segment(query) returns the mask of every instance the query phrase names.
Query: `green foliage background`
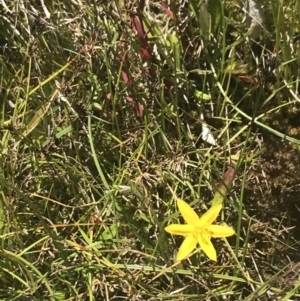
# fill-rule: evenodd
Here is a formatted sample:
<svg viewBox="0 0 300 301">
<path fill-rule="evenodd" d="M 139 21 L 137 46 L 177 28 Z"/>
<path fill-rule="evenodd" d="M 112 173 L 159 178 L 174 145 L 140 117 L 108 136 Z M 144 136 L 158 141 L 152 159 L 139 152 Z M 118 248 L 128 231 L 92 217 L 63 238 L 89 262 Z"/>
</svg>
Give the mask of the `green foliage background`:
<svg viewBox="0 0 300 301">
<path fill-rule="evenodd" d="M 242 21 L 246 13 L 237 1 L 208 0 L 140 1 L 5 1 L 0 2 L 0 112 L 1 146 L 0 163 L 0 300 L 224 300 L 268 300 L 300 299 L 298 275 L 299 211 L 299 64 L 300 60 L 299 19 L 300 10 L 298 1 L 264 1 L 263 8 L 266 18 L 257 41 L 250 41 L 251 30 Z M 175 267 L 173 258 L 182 238 L 173 238 L 164 232 L 165 224 L 182 221 L 177 212 L 175 199 L 182 198 L 192 205 L 200 215 L 209 207 L 214 196 L 214 202 L 224 202 L 224 214 L 219 222 L 225 222 L 236 229 L 237 237 L 214 242 L 219 255 L 217 264 L 210 262 L 200 252 Z M 211 145 L 202 139 L 203 123 L 210 129 L 218 145 Z"/>
</svg>

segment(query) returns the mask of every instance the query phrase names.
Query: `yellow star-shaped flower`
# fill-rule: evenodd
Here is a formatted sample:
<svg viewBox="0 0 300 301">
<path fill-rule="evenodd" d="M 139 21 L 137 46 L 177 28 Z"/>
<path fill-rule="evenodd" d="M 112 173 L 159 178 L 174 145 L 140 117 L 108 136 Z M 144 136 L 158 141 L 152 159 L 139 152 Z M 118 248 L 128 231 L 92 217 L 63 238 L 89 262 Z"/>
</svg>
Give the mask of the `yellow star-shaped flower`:
<svg viewBox="0 0 300 301">
<path fill-rule="evenodd" d="M 217 259 L 216 251 L 211 241 L 211 238 L 215 238 L 228 237 L 234 235 L 235 231 L 231 227 L 218 225 L 211 225 L 215 220 L 219 214 L 221 209 L 222 209 L 222 205 L 216 205 L 211 207 L 203 216 L 199 218 L 195 212 L 186 202 L 182 200 L 178 200 L 177 203 L 179 210 L 187 224 L 183 225 L 179 224 L 173 224 L 166 227 L 165 231 L 171 234 L 186 236 L 177 254 L 176 260 L 180 261 L 184 259 L 194 250 L 198 243 L 206 255 L 212 260 L 216 261 Z"/>
</svg>

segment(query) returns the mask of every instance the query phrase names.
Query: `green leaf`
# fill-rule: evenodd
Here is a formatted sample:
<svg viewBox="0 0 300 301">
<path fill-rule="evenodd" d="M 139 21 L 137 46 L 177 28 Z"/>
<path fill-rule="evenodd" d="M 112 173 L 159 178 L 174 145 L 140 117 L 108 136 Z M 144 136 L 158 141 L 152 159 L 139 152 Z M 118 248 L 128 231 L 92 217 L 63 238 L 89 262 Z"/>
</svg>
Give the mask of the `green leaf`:
<svg viewBox="0 0 300 301">
<path fill-rule="evenodd" d="M 216 34 L 218 27 L 222 20 L 222 16 L 223 16 L 221 0 L 208 0 L 207 3 L 207 10 L 210 15 L 210 19 L 211 25 L 210 23 L 211 32 L 214 34 Z"/>
<path fill-rule="evenodd" d="M 234 174 L 234 170 L 231 166 L 225 173 L 222 180 L 218 185 L 217 190 L 211 203 L 211 206 L 214 206 L 219 204 L 223 204 L 224 199 L 228 192 L 228 187 L 229 189 L 231 185 L 233 180 Z"/>
<path fill-rule="evenodd" d="M 199 24 L 200 22 L 200 31 L 205 41 L 209 41 L 210 40 L 211 28 L 211 17 L 208 11 L 208 6 L 206 2 L 200 6 L 199 14 L 200 12 Z"/>
<path fill-rule="evenodd" d="M 210 95 L 198 90 L 195 90 L 195 94 L 194 94 L 197 99 L 201 101 L 211 101 L 211 95 Z"/>
</svg>

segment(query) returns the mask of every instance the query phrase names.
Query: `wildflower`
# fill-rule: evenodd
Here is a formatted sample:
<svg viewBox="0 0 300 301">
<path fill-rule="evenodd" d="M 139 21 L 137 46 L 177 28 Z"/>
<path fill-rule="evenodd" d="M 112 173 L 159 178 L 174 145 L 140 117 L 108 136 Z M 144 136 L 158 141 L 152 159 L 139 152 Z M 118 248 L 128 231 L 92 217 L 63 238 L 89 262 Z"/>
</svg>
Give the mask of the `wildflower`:
<svg viewBox="0 0 300 301">
<path fill-rule="evenodd" d="M 176 260 L 180 261 L 184 259 L 194 250 L 198 243 L 205 254 L 212 260 L 216 261 L 217 259 L 216 251 L 211 241 L 211 238 L 218 238 L 231 236 L 235 234 L 235 232 L 231 227 L 218 225 L 211 225 L 215 220 L 220 212 L 222 208 L 221 204 L 213 206 L 203 215 L 199 218 L 195 212 L 187 203 L 182 200 L 178 200 L 177 203 L 179 210 L 187 224 L 182 225 L 180 224 L 172 224 L 166 227 L 165 231 L 171 234 L 184 236 L 185 238 L 178 252 Z"/>
</svg>

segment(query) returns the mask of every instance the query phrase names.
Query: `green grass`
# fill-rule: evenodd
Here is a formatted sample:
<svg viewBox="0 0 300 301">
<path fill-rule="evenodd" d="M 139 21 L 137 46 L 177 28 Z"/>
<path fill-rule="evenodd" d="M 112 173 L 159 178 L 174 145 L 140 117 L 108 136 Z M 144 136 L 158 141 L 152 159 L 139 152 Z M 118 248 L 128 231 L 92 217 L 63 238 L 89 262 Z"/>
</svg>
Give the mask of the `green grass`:
<svg viewBox="0 0 300 301">
<path fill-rule="evenodd" d="M 0 300 L 269 300 L 300 300 L 299 257 L 299 147 L 300 143 L 299 100 L 300 26 L 298 1 L 264 1 L 266 21 L 257 41 L 249 42 L 250 31 L 242 21 L 244 14 L 236 1 L 209 1 L 206 9 L 199 0 L 169 1 L 149 0 L 141 12 L 143 1 L 43 1 L 11 1 L 3 1 L 0 5 L 0 96 L 1 161 L 0 228 Z M 237 236 L 212 241 L 218 252 L 218 262 L 209 261 L 200 250 L 182 263 L 174 263 L 174 257 L 183 237 L 173 237 L 164 231 L 166 224 L 183 222 L 176 206 L 176 198 L 183 198 L 201 215 L 210 207 L 212 200 L 224 203 L 224 209 L 217 222 L 225 222 L 236 230 Z M 201 138 L 203 122 L 209 127 L 218 144 L 214 147 Z M 234 170 L 234 178 L 228 177 L 228 172 Z"/>
</svg>

